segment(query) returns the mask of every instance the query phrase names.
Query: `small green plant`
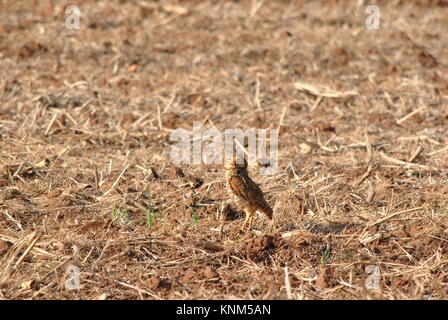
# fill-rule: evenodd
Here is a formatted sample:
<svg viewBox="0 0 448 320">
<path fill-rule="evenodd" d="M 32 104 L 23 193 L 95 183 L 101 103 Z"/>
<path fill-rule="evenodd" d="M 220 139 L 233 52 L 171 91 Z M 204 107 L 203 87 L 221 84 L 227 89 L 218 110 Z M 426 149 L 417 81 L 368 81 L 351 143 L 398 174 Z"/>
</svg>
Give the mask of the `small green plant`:
<svg viewBox="0 0 448 320">
<path fill-rule="evenodd" d="M 197 225 L 199 221 L 199 216 L 193 211 L 192 217 L 192 221 L 194 225 Z"/>
<path fill-rule="evenodd" d="M 131 222 L 131 220 L 129 216 L 129 210 L 126 208 L 117 208 L 115 202 L 112 207 L 111 213 L 112 219 L 112 223 L 114 223 L 116 225 L 122 225 Z"/>
<path fill-rule="evenodd" d="M 151 195 L 149 191 L 148 193 L 147 211 L 146 214 L 146 223 L 149 228 L 153 226 L 155 223 L 156 216 L 161 212 L 154 210 L 151 199 Z"/>
<path fill-rule="evenodd" d="M 326 264 L 330 262 L 331 256 L 331 248 L 329 246 L 325 246 L 327 247 L 322 251 L 321 262 L 324 264 Z"/>
</svg>

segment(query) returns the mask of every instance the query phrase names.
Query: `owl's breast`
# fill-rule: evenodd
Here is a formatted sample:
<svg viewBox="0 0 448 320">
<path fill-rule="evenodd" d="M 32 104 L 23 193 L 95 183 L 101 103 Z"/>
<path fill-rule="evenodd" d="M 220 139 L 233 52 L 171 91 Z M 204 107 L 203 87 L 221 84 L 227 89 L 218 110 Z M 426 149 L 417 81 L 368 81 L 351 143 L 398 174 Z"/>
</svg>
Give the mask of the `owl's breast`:
<svg viewBox="0 0 448 320">
<path fill-rule="evenodd" d="M 232 190 L 230 186 L 228 179 L 226 185 L 226 186 L 229 194 L 232 198 L 235 204 L 241 208 L 239 209 L 243 209 L 249 206 L 249 205 L 248 201 L 247 201 L 241 197 L 236 195 Z"/>
<path fill-rule="evenodd" d="M 243 209 L 249 206 L 249 203 L 245 200 L 242 198 L 238 196 L 234 195 L 234 202 Z"/>
</svg>

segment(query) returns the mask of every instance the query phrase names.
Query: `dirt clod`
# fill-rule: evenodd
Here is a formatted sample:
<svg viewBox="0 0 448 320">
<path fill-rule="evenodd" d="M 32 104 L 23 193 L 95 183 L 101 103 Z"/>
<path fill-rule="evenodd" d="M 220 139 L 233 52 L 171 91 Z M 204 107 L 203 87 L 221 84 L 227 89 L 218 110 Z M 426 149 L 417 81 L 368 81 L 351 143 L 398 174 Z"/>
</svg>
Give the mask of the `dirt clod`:
<svg viewBox="0 0 448 320">
<path fill-rule="evenodd" d="M 180 279 L 181 281 L 186 282 L 193 282 L 197 280 L 199 276 L 195 269 L 191 268 L 188 268 L 183 274 L 183 275 Z"/>
<path fill-rule="evenodd" d="M 149 289 L 153 290 L 158 289 L 161 283 L 161 279 L 159 277 L 155 276 L 144 281 L 144 283 Z"/>
<path fill-rule="evenodd" d="M 218 272 L 213 268 L 209 266 L 208 266 L 203 270 L 203 274 L 205 278 L 205 279 L 209 279 L 218 278 L 219 276 Z"/>
<path fill-rule="evenodd" d="M 316 286 L 318 286 L 320 288 L 328 288 L 329 286 L 329 282 L 331 279 L 331 270 L 327 267 L 321 267 L 319 271 L 318 278 L 316 281 Z"/>
</svg>

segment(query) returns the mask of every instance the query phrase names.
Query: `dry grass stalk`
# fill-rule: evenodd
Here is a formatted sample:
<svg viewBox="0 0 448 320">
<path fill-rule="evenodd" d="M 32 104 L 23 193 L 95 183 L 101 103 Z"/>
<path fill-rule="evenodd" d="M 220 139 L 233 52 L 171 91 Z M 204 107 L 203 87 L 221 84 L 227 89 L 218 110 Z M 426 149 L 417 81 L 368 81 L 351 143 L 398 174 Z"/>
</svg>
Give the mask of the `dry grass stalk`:
<svg viewBox="0 0 448 320">
<path fill-rule="evenodd" d="M 431 156 L 442 153 L 447 152 L 448 152 L 448 146 L 445 147 L 430 153 L 427 155 Z"/>
<path fill-rule="evenodd" d="M 130 166 L 129 162 L 121 172 L 120 174 L 116 179 L 112 185 L 103 195 L 104 196 L 108 195 L 115 187 L 118 183 L 123 175 L 129 167 Z"/>
<path fill-rule="evenodd" d="M 439 169 L 435 167 L 417 164 L 412 163 L 396 159 L 392 157 L 388 156 L 382 152 L 379 152 L 380 156 L 385 160 L 391 163 L 411 168 L 416 168 L 425 170 L 429 170 L 438 171 Z"/>
<path fill-rule="evenodd" d="M 420 154 L 424 149 L 423 148 L 420 144 L 415 151 L 414 149 L 414 151 L 410 156 L 408 160 L 409 163 L 412 163 Z"/>
<path fill-rule="evenodd" d="M 421 107 L 417 109 L 416 109 L 405 116 L 396 121 L 398 125 L 399 124 L 400 124 L 407 120 L 416 114 L 420 112 L 426 108 L 423 106 Z"/>
<path fill-rule="evenodd" d="M 290 281 L 289 278 L 289 274 L 288 267 L 286 264 L 284 268 L 285 278 L 285 287 L 287 298 L 291 300 L 293 298 Z"/>
<path fill-rule="evenodd" d="M 353 184 L 354 187 L 358 186 L 362 183 L 369 177 L 373 170 L 373 167 L 371 166 L 370 165 L 367 169 L 367 170 L 361 177 L 356 180 Z"/>
<path fill-rule="evenodd" d="M 137 287 L 126 283 L 121 281 L 115 280 L 116 283 L 122 286 L 136 290 L 139 294 L 141 299 L 143 299 L 142 295 L 140 294 L 145 294 L 154 298 L 158 300 L 160 300 L 162 299 L 158 296 L 148 291 Z"/>
<path fill-rule="evenodd" d="M 402 214 L 407 213 L 418 211 L 424 209 L 424 207 L 416 207 L 418 208 L 414 208 L 394 213 L 388 216 L 378 220 L 375 222 L 369 225 L 369 227 L 371 227 L 384 222 L 394 217 Z"/>
<path fill-rule="evenodd" d="M 6 282 L 9 277 L 15 272 L 24 259 L 34 246 L 40 238 L 41 234 L 34 232 L 23 237 L 15 243 L 2 260 L 0 264 L 0 283 Z M 26 249 L 22 254 L 22 249 Z"/>
<path fill-rule="evenodd" d="M 301 81 L 298 81 L 294 83 L 295 88 L 301 91 L 303 91 L 319 97 L 334 98 L 342 98 L 359 95 L 358 94 L 358 92 L 353 90 L 354 91 L 344 91 L 346 92 L 339 91 L 320 85 L 316 85 Z"/>
</svg>

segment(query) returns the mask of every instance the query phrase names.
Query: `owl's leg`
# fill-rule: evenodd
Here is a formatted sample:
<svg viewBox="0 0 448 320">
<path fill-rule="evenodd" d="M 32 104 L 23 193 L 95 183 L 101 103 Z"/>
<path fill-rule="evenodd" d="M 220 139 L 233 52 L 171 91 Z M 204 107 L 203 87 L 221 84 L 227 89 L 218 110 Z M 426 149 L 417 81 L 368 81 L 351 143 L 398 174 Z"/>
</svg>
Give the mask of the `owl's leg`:
<svg viewBox="0 0 448 320">
<path fill-rule="evenodd" d="M 254 216 L 255 216 L 256 210 L 251 210 L 251 213 L 249 217 L 249 230 L 252 229 L 252 224 Z"/>
<path fill-rule="evenodd" d="M 252 227 L 252 223 L 254 215 L 256 211 L 250 208 L 245 208 L 246 217 L 242 227 L 241 230 L 242 231 L 244 231 L 247 224 L 248 224 L 248 229 L 249 231 Z"/>
<path fill-rule="evenodd" d="M 250 212 L 249 208 L 245 208 L 244 210 L 245 214 L 246 215 L 245 220 L 240 230 L 243 232 L 245 229 L 246 224 L 248 223 L 252 215 L 251 214 L 251 210 Z"/>
<path fill-rule="evenodd" d="M 242 227 L 240 229 L 241 232 L 244 232 L 246 224 L 247 224 L 249 215 L 248 216 L 248 212 L 245 210 L 246 217 L 244 222 L 243 223 Z"/>
</svg>

